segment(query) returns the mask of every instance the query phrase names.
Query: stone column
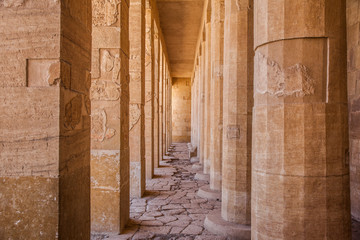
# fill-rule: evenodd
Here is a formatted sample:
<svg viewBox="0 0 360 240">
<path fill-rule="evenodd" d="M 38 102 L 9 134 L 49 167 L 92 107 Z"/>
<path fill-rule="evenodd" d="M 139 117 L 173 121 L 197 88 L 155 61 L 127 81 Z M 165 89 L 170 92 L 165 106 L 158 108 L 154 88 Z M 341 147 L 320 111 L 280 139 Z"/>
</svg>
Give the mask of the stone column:
<svg viewBox="0 0 360 240">
<path fill-rule="evenodd" d="M 160 40 L 159 49 L 159 162 L 162 161 L 164 153 L 163 152 L 163 107 L 163 62 L 162 45 Z"/>
<path fill-rule="evenodd" d="M 0 193 L 0 239 L 90 239 L 90 110 L 89 90 L 91 82 L 91 11 L 91 0 L 79 1 L 29 0 L 27 1 L 0 1 L 0 10 L 1 21 L 0 28 L 0 70 Z"/>
<path fill-rule="evenodd" d="M 210 108 L 210 143 L 209 145 L 210 155 L 209 159 L 210 163 L 210 185 L 205 185 L 199 189 L 198 195 L 204 198 L 213 199 L 221 199 L 221 195 L 222 173 L 222 135 L 223 129 L 222 125 L 223 121 L 222 115 L 223 103 L 223 65 L 224 21 L 224 0 L 212 0 L 211 23 L 211 95 L 209 104 Z"/>
<path fill-rule="evenodd" d="M 199 90 L 200 94 L 199 113 L 200 117 L 199 121 L 200 125 L 199 124 L 200 132 L 200 153 L 199 158 L 200 164 L 204 165 L 205 144 L 204 137 L 205 136 L 204 129 L 204 123 L 205 119 L 204 114 L 205 110 L 205 81 L 204 76 L 205 56 L 205 43 L 203 40 L 200 45 L 200 50 L 201 48 L 199 59 L 200 62 L 199 67 L 199 76 L 200 88 Z"/>
<path fill-rule="evenodd" d="M 167 76 L 166 72 L 167 64 L 166 58 L 164 52 L 162 53 L 163 57 L 163 69 L 162 67 L 163 75 L 163 111 L 162 115 L 163 133 L 162 139 L 163 137 L 162 143 L 163 155 L 166 155 L 167 151 L 166 144 L 166 134 L 167 130 L 166 126 L 167 102 L 167 85 L 168 81 L 167 80 Z"/>
<path fill-rule="evenodd" d="M 360 63 L 358 60 L 360 57 L 359 47 L 360 47 L 359 31 L 360 21 L 359 1 L 355 0 L 347 0 L 347 44 L 348 74 L 347 72 L 348 80 L 349 117 L 350 149 L 350 171 L 351 213 L 353 217 L 359 221 L 360 219 L 360 166 L 360 124 L 359 120 L 360 112 Z"/>
<path fill-rule="evenodd" d="M 129 57 L 128 34 L 128 15 L 129 7 L 126 2 L 112 3 L 105 1 L 93 0 L 92 66 L 91 107 L 92 120 L 91 125 L 91 232 L 97 232 L 120 233 L 129 219 L 129 121 L 128 117 L 129 109 L 129 80 L 128 71 Z"/>
<path fill-rule="evenodd" d="M 154 91 L 154 167 L 157 168 L 159 167 L 159 135 L 160 137 L 159 128 L 159 49 L 160 51 L 159 44 L 159 33 L 155 23 L 154 28 L 155 26 L 154 39 Z"/>
<path fill-rule="evenodd" d="M 145 124 L 144 108 L 145 98 L 145 0 L 135 0 L 130 1 L 129 18 L 129 29 L 130 51 L 129 69 L 130 77 L 130 105 L 129 114 L 130 144 L 130 195 L 133 197 L 141 197 L 145 190 L 145 140 L 144 136 Z"/>
<path fill-rule="evenodd" d="M 212 108 L 211 115 L 211 136 L 210 159 L 210 189 L 219 191 L 221 190 L 222 176 L 221 178 L 222 170 L 222 144 L 223 122 L 223 59 L 224 37 L 224 0 L 212 0 L 211 35 L 211 100 L 210 104 Z"/>
<path fill-rule="evenodd" d="M 255 60 L 253 142 L 252 189 L 252 239 L 351 239 L 349 188 L 349 165 L 346 68 L 346 19 L 345 0 L 330 1 L 322 0 L 290 1 L 278 0 L 255 1 Z"/>
<path fill-rule="evenodd" d="M 210 231 L 225 235 L 242 239 L 251 239 L 250 227 L 251 215 L 250 201 L 251 193 L 251 142 L 253 94 L 253 33 L 252 0 L 244 0 L 240 1 L 232 0 L 225 0 L 224 46 L 224 67 L 223 90 L 223 125 L 222 184 L 222 202 L 221 215 L 218 213 L 208 215 L 205 224 L 206 228 Z"/>
<path fill-rule="evenodd" d="M 204 142 L 204 166 L 203 170 L 205 174 L 210 174 L 210 151 L 211 145 L 210 130 L 211 126 L 210 125 L 212 106 L 210 105 L 211 97 L 211 58 L 211 19 L 209 15 L 206 19 L 205 28 L 205 34 L 206 36 L 204 58 L 205 56 L 204 79 L 205 83 L 204 96 L 205 96 L 204 103 Z M 212 11 L 208 9 L 208 13 Z"/>
<path fill-rule="evenodd" d="M 150 0 L 146 0 L 146 22 L 145 55 L 145 104 L 144 108 L 145 116 L 145 151 L 146 173 L 146 178 L 151 179 L 154 174 L 154 41 L 153 37 L 154 33 L 154 22 L 151 8 L 150 4 Z"/>
</svg>

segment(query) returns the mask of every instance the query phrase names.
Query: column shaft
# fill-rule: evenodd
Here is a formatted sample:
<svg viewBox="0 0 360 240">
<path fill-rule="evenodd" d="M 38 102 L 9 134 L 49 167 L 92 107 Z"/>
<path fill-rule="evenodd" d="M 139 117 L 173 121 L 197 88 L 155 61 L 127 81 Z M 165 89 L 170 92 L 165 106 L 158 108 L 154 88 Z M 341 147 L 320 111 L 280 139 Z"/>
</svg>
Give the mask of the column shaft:
<svg viewBox="0 0 360 240">
<path fill-rule="evenodd" d="M 91 71 L 92 75 L 91 96 L 91 133 L 91 232 L 105 232 L 120 233 L 129 219 L 129 121 L 128 117 L 129 107 L 129 94 L 128 71 L 129 58 L 128 33 L 127 27 L 129 7 L 126 2 L 118 3 L 101 2 L 93 0 L 92 67 Z M 120 36 L 117 28 L 121 29 Z"/>
<path fill-rule="evenodd" d="M 145 190 L 145 128 L 144 103 L 145 105 L 145 0 L 135 0 L 130 1 L 129 18 L 129 29 L 130 51 L 129 71 L 130 75 L 130 107 L 129 111 L 130 147 L 130 195 L 133 197 L 141 197 Z"/>
<path fill-rule="evenodd" d="M 210 114 L 211 120 L 211 128 L 210 165 L 210 188 L 213 190 L 221 190 L 222 160 L 222 143 L 223 121 L 223 60 L 224 38 L 224 0 L 212 0 L 211 34 L 211 93 L 210 105 L 212 110 Z"/>
<path fill-rule="evenodd" d="M 146 23 L 145 56 L 145 104 L 144 108 L 145 116 L 145 151 L 146 173 L 146 178 L 151 179 L 154 174 L 154 41 L 153 37 L 154 33 L 154 23 L 151 9 L 149 0 L 147 0 L 146 13 Z"/>
<path fill-rule="evenodd" d="M 253 142 L 252 197 L 252 239 L 351 239 L 350 225 L 348 131 L 346 80 L 346 19 L 345 0 L 300 1 L 270 0 L 255 1 L 255 60 Z"/>
<path fill-rule="evenodd" d="M 225 0 L 224 46 L 224 68 L 223 91 L 223 152 L 222 159 L 223 163 L 222 176 L 222 217 L 227 221 L 246 225 L 250 224 L 250 220 L 251 210 L 250 206 L 251 192 L 251 129 L 253 97 L 253 88 L 252 84 L 253 78 L 253 47 L 252 42 L 253 38 L 252 15 L 252 0 L 244 0 L 239 2 L 235 0 Z"/>
<path fill-rule="evenodd" d="M 154 39 L 154 87 L 155 85 L 154 94 L 154 166 L 155 168 L 159 167 L 159 155 L 160 157 L 159 148 L 159 143 L 160 145 L 159 139 L 160 135 L 159 118 L 159 100 L 160 102 L 159 95 L 159 54 L 160 50 L 159 43 L 159 34 L 157 28 L 155 28 Z"/>
</svg>

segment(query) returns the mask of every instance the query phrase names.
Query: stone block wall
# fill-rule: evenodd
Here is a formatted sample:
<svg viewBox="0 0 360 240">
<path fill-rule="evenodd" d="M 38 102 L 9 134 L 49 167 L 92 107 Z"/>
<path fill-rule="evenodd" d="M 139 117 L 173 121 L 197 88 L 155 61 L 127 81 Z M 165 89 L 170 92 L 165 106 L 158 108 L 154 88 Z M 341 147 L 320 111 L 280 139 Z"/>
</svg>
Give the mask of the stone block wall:
<svg viewBox="0 0 360 240">
<path fill-rule="evenodd" d="M 191 79 L 183 78 L 173 78 L 172 89 L 172 138 L 173 142 L 191 142 Z"/>
</svg>

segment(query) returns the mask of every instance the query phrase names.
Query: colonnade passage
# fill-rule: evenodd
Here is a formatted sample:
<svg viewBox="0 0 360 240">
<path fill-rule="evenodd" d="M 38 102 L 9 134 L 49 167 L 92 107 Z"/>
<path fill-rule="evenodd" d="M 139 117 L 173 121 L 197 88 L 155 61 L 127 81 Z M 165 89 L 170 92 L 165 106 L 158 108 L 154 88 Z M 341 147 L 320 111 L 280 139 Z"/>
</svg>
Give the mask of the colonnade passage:
<svg viewBox="0 0 360 240">
<path fill-rule="evenodd" d="M 0 240 L 43 239 L 79 240 L 124 239 L 166 239 L 315 240 L 332 239 L 337 240 L 360 239 L 360 0 L 82 0 L 0 0 Z"/>
</svg>

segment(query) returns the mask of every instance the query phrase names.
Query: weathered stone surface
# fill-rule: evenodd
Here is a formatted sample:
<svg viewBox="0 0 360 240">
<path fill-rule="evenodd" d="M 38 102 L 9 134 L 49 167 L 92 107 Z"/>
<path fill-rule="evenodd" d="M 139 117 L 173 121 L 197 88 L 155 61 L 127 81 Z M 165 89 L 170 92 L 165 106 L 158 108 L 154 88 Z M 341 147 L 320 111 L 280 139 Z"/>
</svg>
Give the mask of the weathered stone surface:
<svg viewBox="0 0 360 240">
<path fill-rule="evenodd" d="M 173 105 L 172 115 L 173 127 L 172 132 L 173 136 L 173 142 L 187 142 L 191 141 L 191 90 L 190 79 L 178 78 L 174 78 L 172 83 Z"/>
<path fill-rule="evenodd" d="M 346 44 L 345 39 L 346 20 L 345 1 L 305 1 L 300 4 L 296 1 L 277 1 L 275 8 L 266 8 L 275 1 L 264 1 L 254 1 L 255 11 L 255 62 L 253 135 L 252 188 L 252 239 L 271 238 L 280 238 L 284 239 L 295 238 L 322 239 L 330 236 L 337 239 L 350 239 L 350 216 L 348 154 L 347 96 L 346 91 Z"/>
<path fill-rule="evenodd" d="M 129 219 L 129 153 L 129 82 L 128 73 L 129 69 L 128 29 L 128 17 L 129 7 L 127 3 L 116 0 L 93 0 L 92 15 L 93 30 L 92 35 L 92 77 L 90 91 L 91 106 L 92 110 L 91 119 L 91 138 L 92 142 L 91 161 L 91 232 L 120 233 Z"/>
</svg>

